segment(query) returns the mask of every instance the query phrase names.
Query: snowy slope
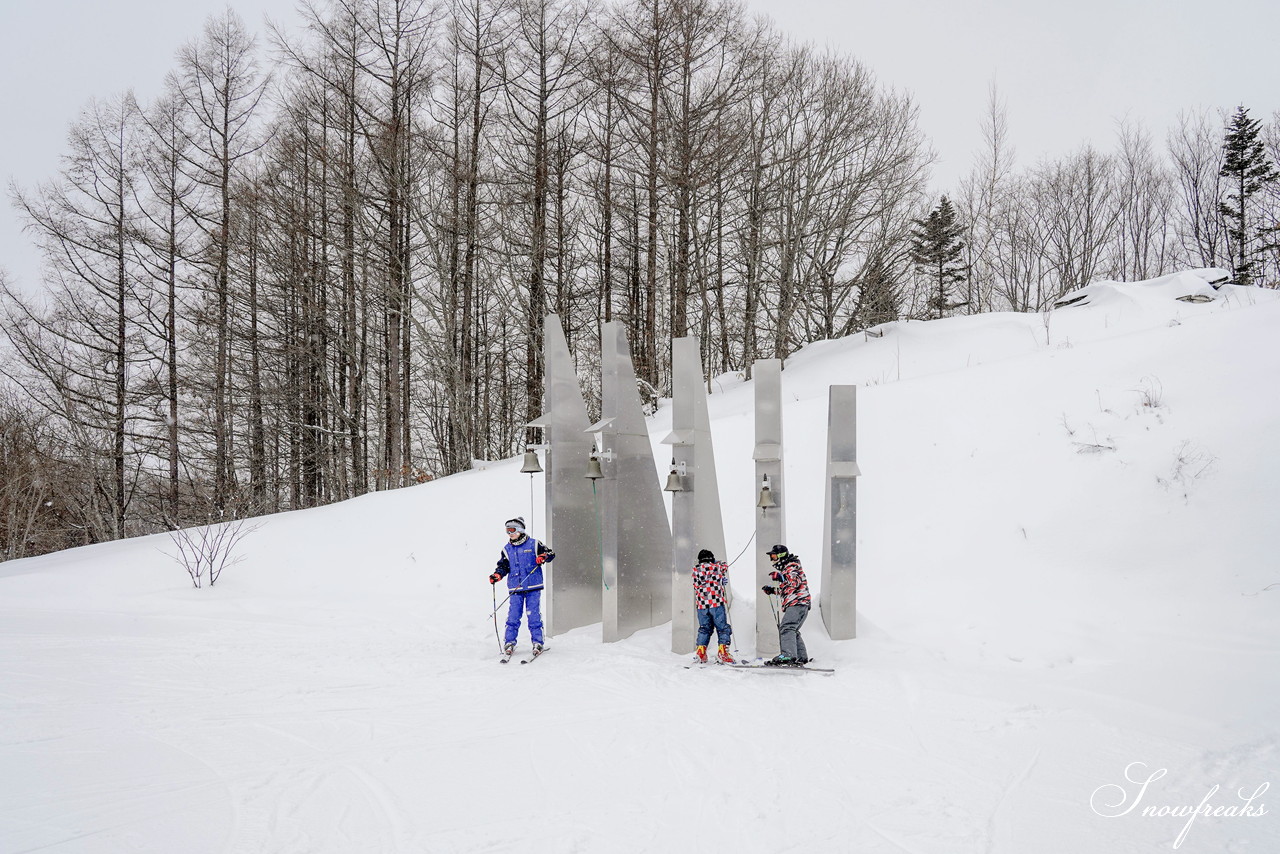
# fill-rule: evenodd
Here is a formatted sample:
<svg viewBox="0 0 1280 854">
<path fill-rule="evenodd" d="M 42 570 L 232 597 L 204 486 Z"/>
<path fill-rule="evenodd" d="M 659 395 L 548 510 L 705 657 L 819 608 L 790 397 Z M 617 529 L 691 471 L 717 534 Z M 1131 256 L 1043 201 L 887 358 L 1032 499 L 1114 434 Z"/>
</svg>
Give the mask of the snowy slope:
<svg viewBox="0 0 1280 854">
<path fill-rule="evenodd" d="M 1274 517 L 1280 501 L 1278 295 L 1248 288 L 1205 289 L 1203 275 L 1187 273 L 1147 283 L 1091 285 L 1080 302 L 1045 315 L 998 314 L 891 326 L 799 352 L 783 373 L 789 544 L 818 579 L 827 385 L 859 383 L 859 640 L 830 642 L 816 613 L 804 630 L 812 654 L 839 670 L 833 677 L 684 668 L 667 650 L 666 626 L 605 646 L 596 625 L 556 639 L 546 658 L 528 667 L 497 665 L 489 573 L 509 515 L 526 514 L 536 535 L 543 521 L 516 461 L 330 507 L 271 517 L 243 543 L 244 560 L 210 589 L 193 590 L 161 535 L 0 564 L 0 851 L 104 852 L 841 851 L 931 853 L 1280 851 L 1280 823 L 1264 785 L 1280 781 L 1280 563 Z M 738 377 L 720 377 L 710 405 L 731 558 L 752 538 L 752 388 Z M 739 600 L 751 602 L 749 553 L 735 569 Z M 654 444 L 669 432 L 669 408 L 651 421 Z M 1194 305 L 1175 297 L 1207 290 L 1215 299 Z"/>
</svg>

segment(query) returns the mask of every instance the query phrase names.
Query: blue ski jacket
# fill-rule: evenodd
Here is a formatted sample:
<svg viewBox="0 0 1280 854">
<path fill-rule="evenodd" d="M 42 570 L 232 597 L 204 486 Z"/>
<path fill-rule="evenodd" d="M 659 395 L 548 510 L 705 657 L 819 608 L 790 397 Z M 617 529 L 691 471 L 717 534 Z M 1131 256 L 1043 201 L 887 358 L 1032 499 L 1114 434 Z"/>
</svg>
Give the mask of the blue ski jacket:
<svg viewBox="0 0 1280 854">
<path fill-rule="evenodd" d="M 509 590 L 522 592 L 543 589 L 544 583 L 542 567 L 537 560 L 538 555 L 543 556 L 543 562 L 548 562 L 554 559 L 555 553 L 544 544 L 526 535 L 513 542 L 509 542 L 504 546 L 496 568 L 497 573 L 506 578 Z"/>
</svg>

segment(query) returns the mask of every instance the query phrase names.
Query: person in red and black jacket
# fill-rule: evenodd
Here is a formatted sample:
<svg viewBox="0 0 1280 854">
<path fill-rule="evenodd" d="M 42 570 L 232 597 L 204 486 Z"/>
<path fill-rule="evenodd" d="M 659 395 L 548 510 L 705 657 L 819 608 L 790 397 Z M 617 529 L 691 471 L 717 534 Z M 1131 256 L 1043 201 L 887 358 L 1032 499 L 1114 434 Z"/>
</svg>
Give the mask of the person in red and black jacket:
<svg viewBox="0 0 1280 854">
<path fill-rule="evenodd" d="M 713 551 L 702 549 L 698 555 L 698 562 L 693 569 L 692 575 L 699 626 L 697 637 L 696 659 L 704 664 L 707 660 L 706 649 L 714 625 L 718 643 L 717 660 L 723 663 L 731 664 L 735 662 L 729 650 L 731 630 L 727 615 L 727 606 L 724 588 L 727 583 L 728 565 L 716 561 Z"/>
<path fill-rule="evenodd" d="M 766 663 L 771 665 L 801 666 L 809 661 L 806 648 L 800 633 L 800 629 L 810 610 L 811 600 L 806 577 L 797 555 L 789 553 L 785 545 L 776 544 L 767 552 L 775 568 L 768 575 L 778 586 L 767 585 L 761 588 L 768 595 L 778 594 L 782 600 L 783 615 L 779 624 L 780 654 Z"/>
</svg>

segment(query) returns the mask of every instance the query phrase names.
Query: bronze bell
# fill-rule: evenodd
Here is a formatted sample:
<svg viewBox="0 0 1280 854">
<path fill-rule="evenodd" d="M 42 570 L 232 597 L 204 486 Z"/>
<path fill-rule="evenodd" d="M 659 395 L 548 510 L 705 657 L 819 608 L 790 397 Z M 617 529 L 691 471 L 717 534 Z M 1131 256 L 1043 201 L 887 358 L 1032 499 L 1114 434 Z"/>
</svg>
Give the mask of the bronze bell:
<svg viewBox="0 0 1280 854">
<path fill-rule="evenodd" d="M 593 453 L 589 459 L 587 470 L 585 477 L 594 481 L 604 477 L 601 466 L 599 457 Z"/>
<path fill-rule="evenodd" d="M 763 477 L 759 498 L 756 506 L 764 511 L 778 506 L 773 498 L 768 475 Z"/>
<path fill-rule="evenodd" d="M 531 449 L 525 451 L 521 473 L 535 474 L 543 471 L 535 451 Z"/>
<path fill-rule="evenodd" d="M 674 458 L 672 460 L 671 467 L 666 484 L 663 491 L 672 492 L 679 492 L 686 491 L 682 479 L 679 469 Z"/>
</svg>

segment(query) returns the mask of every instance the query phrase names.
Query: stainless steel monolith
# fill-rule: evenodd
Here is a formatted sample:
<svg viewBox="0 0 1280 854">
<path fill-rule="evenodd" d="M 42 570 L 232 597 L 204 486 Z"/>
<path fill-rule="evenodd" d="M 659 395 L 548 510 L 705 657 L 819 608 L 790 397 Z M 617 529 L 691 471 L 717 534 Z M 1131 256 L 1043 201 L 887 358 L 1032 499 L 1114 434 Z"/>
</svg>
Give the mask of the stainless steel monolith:
<svg viewBox="0 0 1280 854">
<path fill-rule="evenodd" d="M 620 323 L 610 322 L 603 325 L 601 355 L 602 377 L 602 420 L 596 425 L 603 445 L 601 464 L 604 477 L 598 481 L 602 532 L 603 640 L 610 643 L 627 637 L 639 630 L 659 625 L 671 618 L 671 585 L 670 581 L 671 533 L 647 429 L 644 420 L 625 331 Z"/>
<path fill-rule="evenodd" d="M 571 355 L 557 314 L 547 315 L 544 325 L 544 372 L 545 382 L 544 415 L 537 423 L 544 428 L 546 527 L 541 537 L 556 551 L 556 559 L 547 566 L 549 593 L 546 604 L 548 633 L 553 636 L 602 620 L 600 541 L 592 482 L 583 477 L 593 445 L 592 437 L 585 432 L 589 423 Z"/>
<path fill-rule="evenodd" d="M 767 577 L 772 568 L 767 552 L 770 547 L 779 543 L 789 545 L 785 538 L 785 493 L 783 479 L 781 384 L 782 361 L 778 359 L 756 360 L 752 370 L 755 398 L 755 445 L 753 453 L 755 464 L 755 490 L 754 501 L 756 518 L 754 551 L 756 555 L 756 652 L 758 656 L 771 657 L 780 652 L 776 615 L 769 598 L 759 589 L 765 585 L 774 585 Z"/>
<path fill-rule="evenodd" d="M 668 478 L 672 499 L 671 598 L 672 603 L 671 650 L 677 653 L 690 653 L 695 649 L 697 626 L 695 601 L 690 574 L 700 549 L 710 549 L 718 560 L 726 561 L 724 532 L 703 371 L 697 338 L 684 337 L 672 341 L 673 395 L 672 432 L 663 442 L 671 444 L 675 479 Z"/>
<path fill-rule="evenodd" d="M 856 461 L 856 385 L 832 385 L 829 390 L 829 404 L 824 526 L 824 546 L 819 603 L 823 621 L 831 639 L 851 639 L 856 637 L 856 483 L 861 473 Z"/>
</svg>

